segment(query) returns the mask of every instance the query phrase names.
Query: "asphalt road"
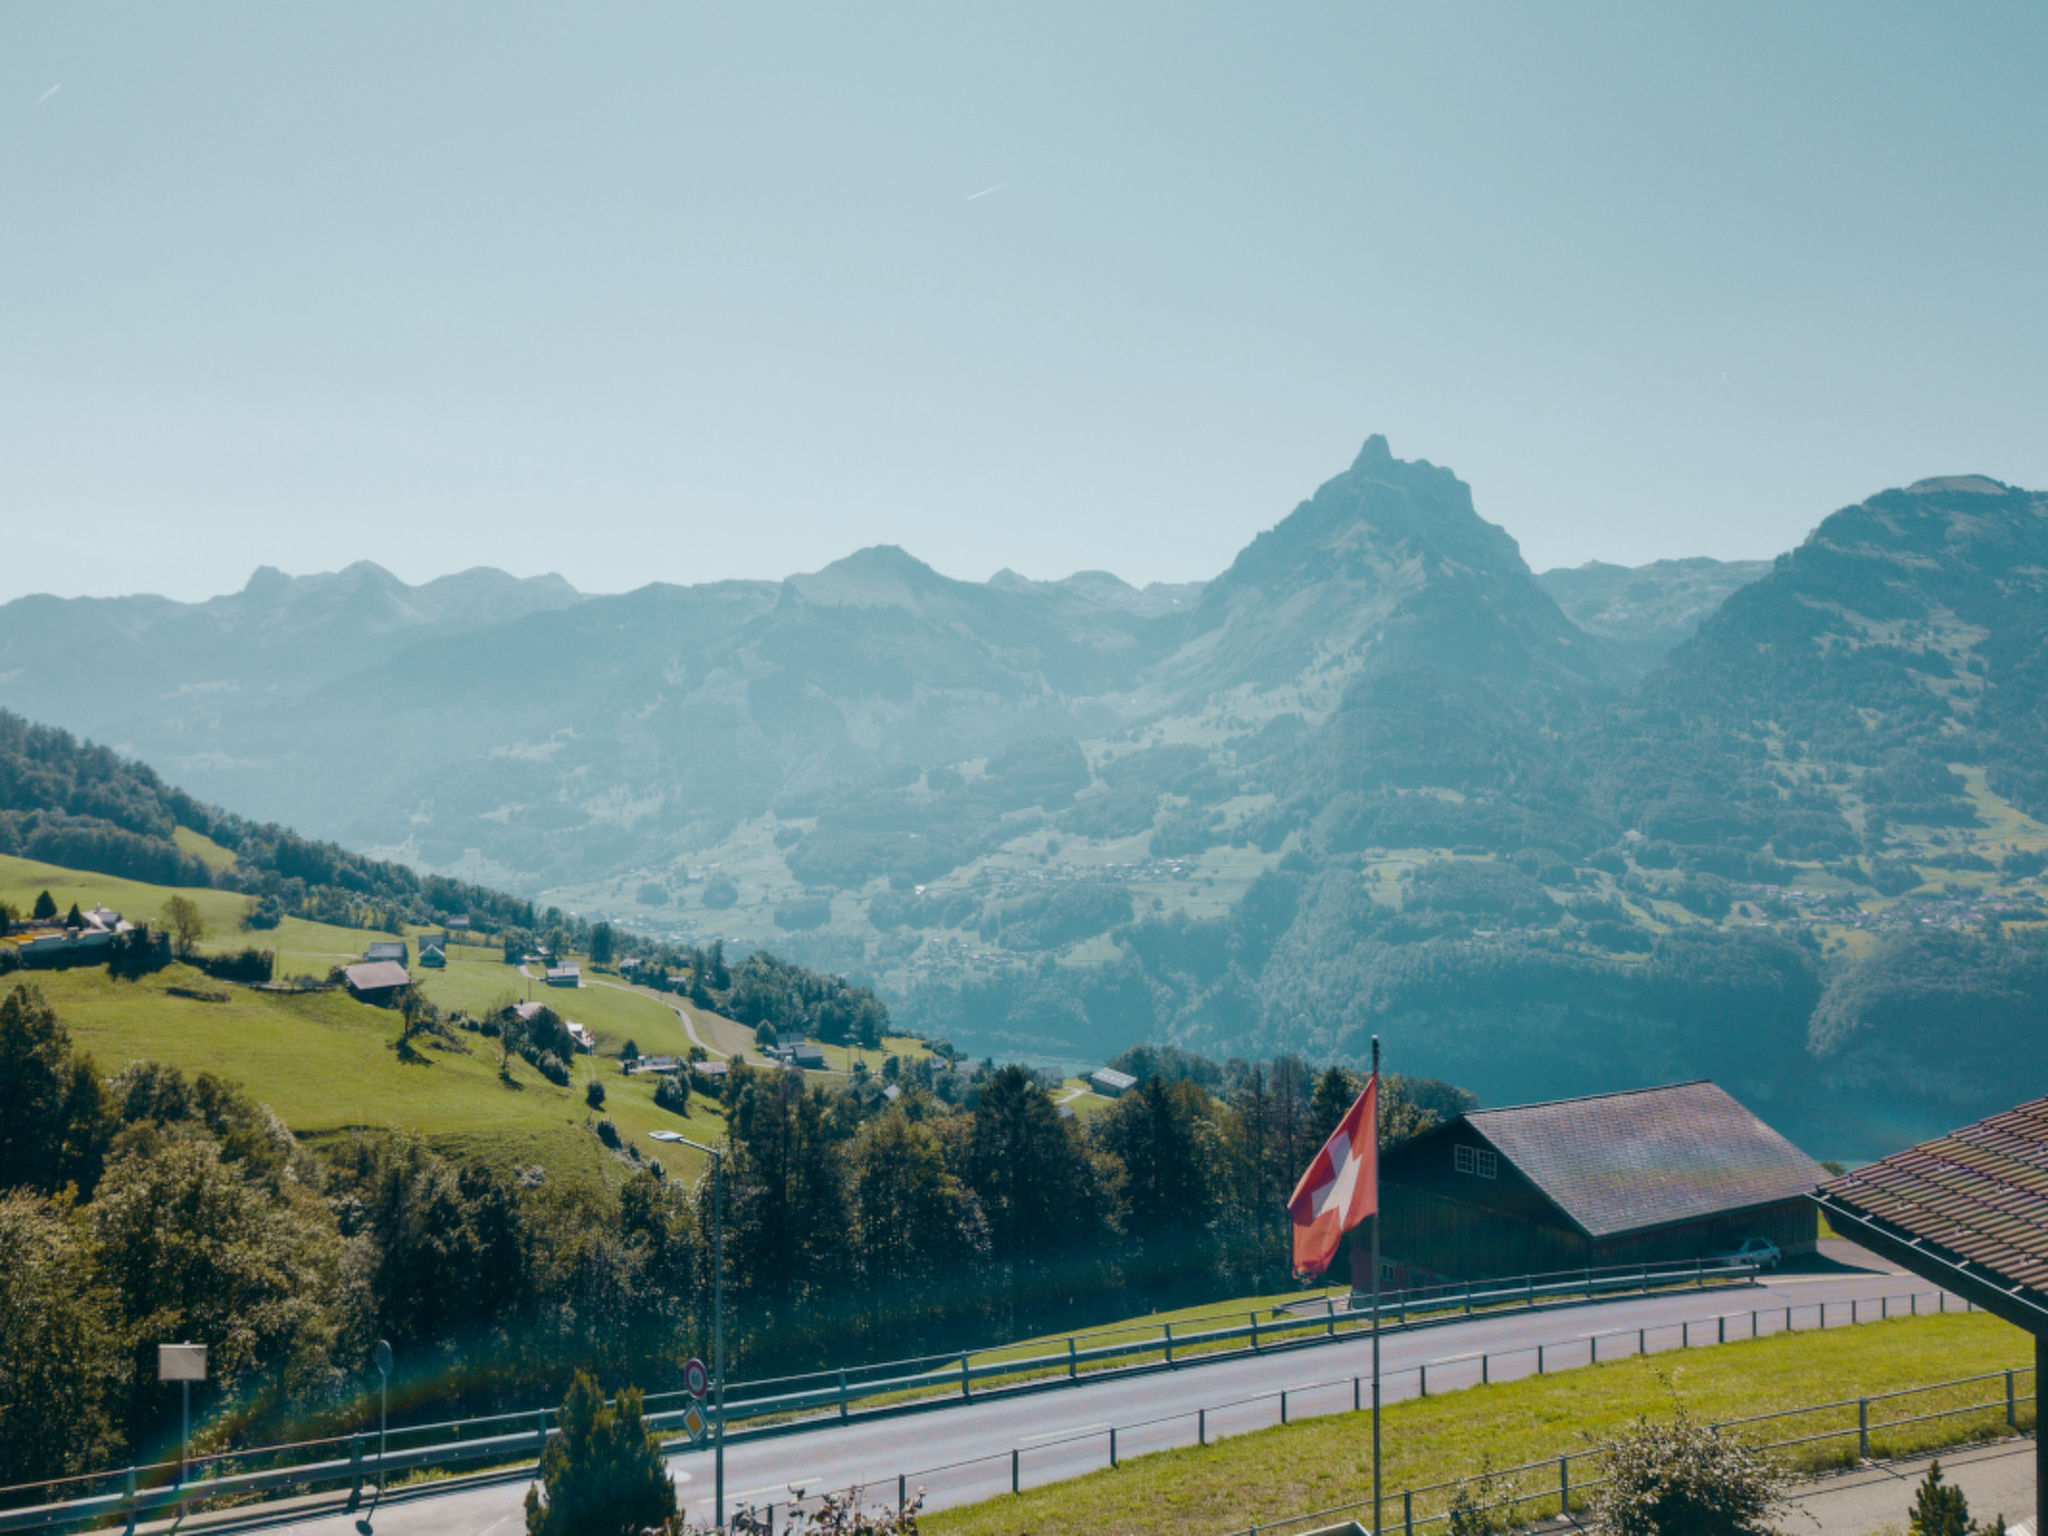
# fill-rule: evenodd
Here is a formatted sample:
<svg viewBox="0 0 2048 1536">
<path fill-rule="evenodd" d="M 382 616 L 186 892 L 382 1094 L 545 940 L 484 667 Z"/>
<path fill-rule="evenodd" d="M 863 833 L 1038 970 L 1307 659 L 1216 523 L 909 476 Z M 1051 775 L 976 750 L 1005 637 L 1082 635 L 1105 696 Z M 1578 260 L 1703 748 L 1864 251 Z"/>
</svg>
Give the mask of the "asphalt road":
<svg viewBox="0 0 2048 1536">
<path fill-rule="evenodd" d="M 1276 1424 L 1285 1390 L 1289 1419 L 1351 1410 L 1355 1377 L 1370 1373 L 1370 1345 L 1364 1337 L 1221 1360 L 1037 1393 L 988 1397 L 923 1412 L 839 1423 L 727 1446 L 727 1509 L 775 1504 L 778 1530 L 797 1486 L 813 1501 L 822 1492 L 863 1484 L 870 1502 L 894 1503 L 899 1475 L 935 1509 L 1009 1492 L 1014 1449 L 1018 1479 L 1028 1488 L 1107 1466 L 1113 1425 L 1120 1459 L 1196 1442 L 1200 1408 L 1212 1439 Z M 1887 1294 L 1901 1311 L 1912 1290 L 1926 1311 L 1937 1305 L 1925 1282 L 1889 1270 L 1835 1270 L 1772 1277 L 1753 1287 L 1680 1292 L 1532 1313 L 1474 1318 L 1382 1337 L 1383 1401 L 1414 1396 L 1424 1367 L 1430 1392 L 1476 1384 L 1484 1367 L 1496 1382 L 1534 1373 L 1540 1343 L 1546 1372 L 1585 1365 L 1596 1345 L 1602 1360 L 1636 1352 L 1640 1335 L 1649 1352 L 1679 1349 L 1689 1325 L 1693 1348 L 1712 1345 L 1724 1314 L 1729 1341 L 1749 1336 L 1753 1310 L 1762 1335 L 1782 1331 L 1788 1305 L 1799 1330 L 1817 1327 L 1823 1302 L 1829 1327 L 1849 1326 L 1852 1299 L 1868 1321 Z M 388 1500 L 366 1522 L 374 1536 L 514 1536 L 527 1485 L 519 1481 Z M 707 1449 L 672 1456 L 680 1498 L 691 1521 L 710 1522 L 714 1465 Z M 274 1528 L 326 1536 L 361 1535 L 360 1514 L 293 1515 L 281 1510 Z"/>
</svg>

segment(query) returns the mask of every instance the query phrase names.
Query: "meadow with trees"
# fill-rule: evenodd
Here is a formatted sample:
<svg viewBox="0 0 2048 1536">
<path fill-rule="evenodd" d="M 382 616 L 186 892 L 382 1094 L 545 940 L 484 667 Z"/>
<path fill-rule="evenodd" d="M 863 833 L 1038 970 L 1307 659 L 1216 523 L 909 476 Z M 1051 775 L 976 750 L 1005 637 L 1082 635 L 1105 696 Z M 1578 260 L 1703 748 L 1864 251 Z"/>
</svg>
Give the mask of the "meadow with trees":
<svg viewBox="0 0 2048 1536">
<path fill-rule="evenodd" d="M 556 1401 L 582 1368 L 609 1386 L 672 1387 L 687 1357 L 709 1350 L 711 1188 L 643 1167 L 618 1184 L 544 1177 L 440 1153 L 403 1131 L 300 1140 L 268 1109 L 222 1077 L 145 1061 L 103 1074 L 37 989 L 16 985 L 0 1001 L 0 1249 L 16 1259 L 0 1269 L 0 1482 L 14 1483 L 156 1456 L 174 1441 L 177 1405 L 154 1381 L 155 1343 L 190 1338 L 213 1347 L 211 1378 L 194 1398 L 200 1445 L 223 1446 L 359 1427 L 374 1410 L 366 1364 L 378 1337 L 398 1351 L 394 1406 L 408 1417 L 451 1416 Z M 1126 1058 L 1141 1085 L 1086 1121 L 1063 1116 L 1040 1076 L 1022 1067 L 892 1058 L 835 1086 L 736 1063 L 718 1091 L 729 1135 L 725 1206 L 729 1343 L 736 1378 L 988 1343 L 1288 1284 L 1284 1202 L 1301 1169 L 1362 1085 L 1342 1067 L 1316 1072 L 1294 1058 L 1220 1064 L 1163 1051 Z M 1404 1137 L 1463 1102 L 1445 1084 L 1388 1082 L 1383 1134 Z"/>
</svg>

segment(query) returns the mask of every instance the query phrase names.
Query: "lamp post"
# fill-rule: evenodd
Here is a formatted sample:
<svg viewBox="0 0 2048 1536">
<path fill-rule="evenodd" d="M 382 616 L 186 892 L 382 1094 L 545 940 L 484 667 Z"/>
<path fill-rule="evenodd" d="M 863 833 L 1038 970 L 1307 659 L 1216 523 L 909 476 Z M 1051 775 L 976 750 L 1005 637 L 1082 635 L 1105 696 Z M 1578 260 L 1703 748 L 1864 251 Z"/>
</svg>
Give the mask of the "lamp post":
<svg viewBox="0 0 2048 1536">
<path fill-rule="evenodd" d="M 380 1339 L 375 1348 L 375 1364 L 380 1376 L 380 1429 L 378 1471 L 378 1494 L 380 1503 L 385 1487 L 385 1464 L 388 1430 L 388 1381 L 393 1365 L 393 1353 L 388 1341 Z"/>
<path fill-rule="evenodd" d="M 680 1144 L 707 1154 L 712 1160 L 714 1219 L 714 1357 L 713 1361 L 715 1528 L 724 1530 L 724 1406 L 725 1362 L 723 1340 L 723 1292 L 724 1270 L 723 1254 L 722 1149 L 679 1137 Z"/>
</svg>

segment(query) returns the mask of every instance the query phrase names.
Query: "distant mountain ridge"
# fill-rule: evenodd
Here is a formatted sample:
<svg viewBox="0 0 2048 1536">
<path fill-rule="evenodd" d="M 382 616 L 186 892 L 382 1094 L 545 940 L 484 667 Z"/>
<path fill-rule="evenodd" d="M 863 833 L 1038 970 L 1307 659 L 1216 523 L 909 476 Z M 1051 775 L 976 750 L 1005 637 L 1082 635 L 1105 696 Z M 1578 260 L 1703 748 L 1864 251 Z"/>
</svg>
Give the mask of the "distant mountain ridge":
<svg viewBox="0 0 2048 1536">
<path fill-rule="evenodd" d="M 98 734 L 116 733 L 130 722 L 140 725 L 173 705 L 202 710 L 281 695 L 296 696 L 417 644 L 492 625 L 532 612 L 559 610 L 582 599 L 559 575 L 522 579 L 483 566 L 411 587 L 374 562 L 360 561 L 338 572 L 294 577 L 268 566 L 258 568 L 241 591 L 190 604 L 153 596 L 63 599 L 33 595 L 0 606 L 0 690 L 13 708 Z"/>
<path fill-rule="evenodd" d="M 1448 468 L 1396 458 L 1380 437 L 1207 583 L 1137 589 L 1105 573 L 960 582 L 887 545 L 798 576 L 586 597 L 472 573 L 474 599 L 394 597 L 360 568 L 271 596 L 272 575 L 211 616 L 151 620 L 178 642 L 123 679 L 65 661 L 84 633 L 12 603 L 0 611 L 0 701 L 123 745 L 206 797 L 378 853 L 686 940 L 760 944 L 882 986 L 907 1022 L 973 1047 L 1103 1059 L 1137 1038 L 1181 1042 L 1218 1055 L 1288 1049 L 1355 1057 L 1374 1031 L 1403 1042 L 1405 1069 L 1464 1082 L 1488 1098 L 1551 1096 L 1705 1073 L 1849 1151 L 1976 1112 L 1983 1082 L 2048 1083 L 2048 1046 L 2022 1022 L 2048 1012 L 2048 946 L 2035 953 L 2048 842 L 2048 497 L 1970 476 L 1925 481 L 1837 512 L 1776 562 L 1672 561 L 1535 573 Z M 1987 1036 L 2017 1067 L 1941 1073 L 1931 998 L 2003 1021 Z M 275 656 L 245 640 L 277 605 Z"/>
<path fill-rule="evenodd" d="M 1632 568 L 1595 561 L 1573 568 L 1556 568 L 1539 574 L 1538 581 L 1576 625 L 1587 632 L 1610 641 L 1636 674 L 1646 673 L 1689 636 L 1736 590 L 1768 573 L 1771 561 L 1722 561 L 1695 557 L 1660 560 Z"/>
</svg>

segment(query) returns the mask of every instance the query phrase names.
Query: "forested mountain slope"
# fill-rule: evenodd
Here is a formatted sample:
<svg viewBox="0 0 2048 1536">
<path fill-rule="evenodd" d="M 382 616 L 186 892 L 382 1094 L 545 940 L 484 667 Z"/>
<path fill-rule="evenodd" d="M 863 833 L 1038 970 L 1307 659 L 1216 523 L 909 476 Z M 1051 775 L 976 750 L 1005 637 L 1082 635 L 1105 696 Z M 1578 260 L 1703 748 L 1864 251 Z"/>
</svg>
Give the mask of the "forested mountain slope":
<svg viewBox="0 0 2048 1536">
<path fill-rule="evenodd" d="M 1465 1082 L 1493 1101 L 1714 1075 L 1825 1150 L 1874 1149 L 2047 1086 L 2037 876 L 2045 866 L 2043 497 L 1970 477 L 1923 482 L 1837 513 L 1768 570 L 1690 561 L 1535 576 L 1450 470 L 1398 459 L 1375 437 L 1352 463 L 1201 587 L 1137 590 L 1098 572 L 1059 582 L 953 580 L 886 546 L 787 581 L 648 588 L 430 639 L 257 709 L 219 709 L 177 776 L 397 859 L 499 885 L 683 942 L 761 945 L 877 984 L 907 1022 L 975 1048 L 1099 1060 L 1140 1039 L 1349 1058 L 1378 1030 L 1404 1069 Z M 153 706 L 168 736 L 185 706 L 167 694 Z"/>
</svg>

